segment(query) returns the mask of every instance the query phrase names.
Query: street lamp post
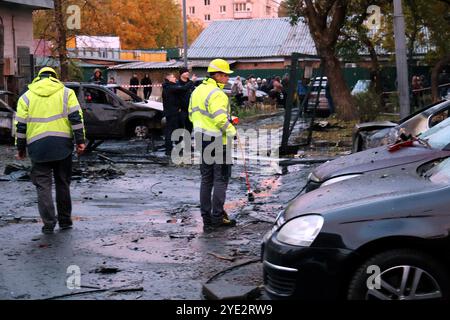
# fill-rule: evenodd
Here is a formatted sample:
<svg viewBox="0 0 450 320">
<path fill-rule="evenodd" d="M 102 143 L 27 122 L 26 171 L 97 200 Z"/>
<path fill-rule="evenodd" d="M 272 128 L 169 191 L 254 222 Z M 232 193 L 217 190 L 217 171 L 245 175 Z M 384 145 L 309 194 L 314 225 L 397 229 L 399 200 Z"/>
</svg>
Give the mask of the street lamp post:
<svg viewBox="0 0 450 320">
<path fill-rule="evenodd" d="M 399 97 L 400 107 L 400 115 L 402 119 L 410 114 L 410 108 L 409 85 L 406 46 L 405 23 L 402 6 L 402 0 L 394 0 L 394 25 L 395 43 L 396 59 L 397 77 Z"/>
<path fill-rule="evenodd" d="M 186 0 L 183 0 L 183 28 L 184 54 L 184 64 L 185 68 L 188 68 L 188 56 L 187 58 L 188 51 L 188 47 L 187 28 L 187 15 L 186 4 Z"/>
</svg>

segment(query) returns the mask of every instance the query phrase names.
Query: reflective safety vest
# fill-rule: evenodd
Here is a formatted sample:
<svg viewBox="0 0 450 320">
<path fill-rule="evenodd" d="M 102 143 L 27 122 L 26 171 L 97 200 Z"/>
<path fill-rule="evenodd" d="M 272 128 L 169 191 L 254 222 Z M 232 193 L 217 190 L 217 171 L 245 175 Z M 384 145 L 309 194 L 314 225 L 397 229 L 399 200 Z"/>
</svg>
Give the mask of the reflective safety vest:
<svg viewBox="0 0 450 320">
<path fill-rule="evenodd" d="M 69 120 L 69 115 L 78 111 L 82 119 L 82 112 L 78 100 L 74 91 L 64 86 L 61 82 L 54 78 L 47 78 L 41 80 L 37 77 L 29 87 L 28 91 L 19 98 L 16 117 L 16 123 L 26 124 L 26 134 L 22 133 L 17 133 L 17 138 L 26 139 L 28 145 L 41 139 L 48 137 L 56 137 L 73 138 L 73 130 L 84 129 L 83 123 L 72 126 Z"/>
<path fill-rule="evenodd" d="M 236 134 L 236 130 L 229 120 L 231 112 L 229 98 L 223 91 L 218 83 L 214 79 L 208 78 L 192 92 L 189 108 L 189 117 L 193 124 L 194 130 L 196 132 L 201 132 L 210 136 L 222 136 L 222 141 L 225 146 L 227 143 L 227 139 L 234 137 Z"/>
</svg>

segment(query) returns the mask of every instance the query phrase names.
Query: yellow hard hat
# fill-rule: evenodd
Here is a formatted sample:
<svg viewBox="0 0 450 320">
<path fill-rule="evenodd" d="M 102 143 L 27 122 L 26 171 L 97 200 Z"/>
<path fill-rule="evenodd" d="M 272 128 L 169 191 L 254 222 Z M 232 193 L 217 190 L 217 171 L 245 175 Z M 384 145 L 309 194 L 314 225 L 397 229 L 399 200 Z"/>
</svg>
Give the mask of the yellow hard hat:
<svg viewBox="0 0 450 320">
<path fill-rule="evenodd" d="M 46 73 L 51 73 L 53 74 L 55 78 L 57 78 L 57 74 L 55 70 L 53 68 L 49 67 L 45 67 L 43 68 L 39 71 L 38 76 L 41 76 L 41 74 Z"/>
<path fill-rule="evenodd" d="M 222 59 L 216 59 L 210 62 L 208 69 L 208 73 L 221 72 L 227 74 L 231 74 L 234 72 L 230 70 L 230 66 L 228 62 Z"/>
</svg>

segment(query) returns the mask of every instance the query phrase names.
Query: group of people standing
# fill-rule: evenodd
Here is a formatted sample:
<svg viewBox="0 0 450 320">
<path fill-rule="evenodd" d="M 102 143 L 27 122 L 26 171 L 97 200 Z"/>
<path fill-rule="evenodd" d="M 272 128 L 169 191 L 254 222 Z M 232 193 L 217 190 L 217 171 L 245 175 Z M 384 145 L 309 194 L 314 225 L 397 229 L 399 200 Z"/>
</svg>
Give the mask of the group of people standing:
<svg viewBox="0 0 450 320">
<path fill-rule="evenodd" d="M 231 93 L 233 97 L 235 97 L 237 105 L 241 107 L 244 103 L 246 96 L 248 105 L 254 105 L 257 101 L 257 90 L 262 91 L 268 94 L 276 103 L 279 107 L 284 107 L 286 102 L 286 90 L 289 80 L 278 76 L 274 76 L 269 79 L 262 79 L 251 75 L 245 80 L 245 85 L 240 76 L 236 77 L 231 88 Z"/>
<path fill-rule="evenodd" d="M 152 81 L 149 74 L 147 72 L 141 80 L 140 81 L 137 74 L 133 74 L 132 78 L 131 78 L 129 83 L 130 87 L 130 91 L 136 94 L 137 96 L 140 87 L 143 87 L 144 99 L 147 100 L 149 99 L 152 93 Z"/>
<path fill-rule="evenodd" d="M 195 88 L 195 82 L 197 79 L 195 75 L 190 78 L 190 71 L 186 68 L 181 68 L 179 71 L 179 79 L 177 79 L 175 73 L 168 73 L 165 78 L 162 88 L 163 88 L 162 95 L 163 106 L 166 119 L 165 146 L 165 151 L 167 156 L 171 155 L 173 147 L 172 135 L 175 130 L 180 129 L 185 129 L 192 133 L 193 126 L 189 118 L 189 112 L 188 112 L 190 97 Z"/>
</svg>

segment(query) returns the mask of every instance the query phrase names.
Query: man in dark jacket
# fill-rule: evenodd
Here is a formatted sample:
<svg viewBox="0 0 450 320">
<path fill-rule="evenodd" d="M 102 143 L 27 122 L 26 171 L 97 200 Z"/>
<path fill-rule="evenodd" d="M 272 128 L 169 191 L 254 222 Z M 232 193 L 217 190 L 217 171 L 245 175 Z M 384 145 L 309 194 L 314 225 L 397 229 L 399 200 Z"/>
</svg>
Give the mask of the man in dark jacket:
<svg viewBox="0 0 450 320">
<path fill-rule="evenodd" d="M 138 85 L 140 84 L 137 74 L 133 74 L 133 76 L 130 80 L 130 86 L 140 86 Z M 132 92 L 136 94 L 138 93 L 138 87 L 131 87 L 130 90 Z"/>
<path fill-rule="evenodd" d="M 146 73 L 144 77 L 141 81 L 141 85 L 147 87 L 144 87 L 144 99 L 147 100 L 148 100 L 151 95 L 152 91 L 152 86 L 151 88 L 152 83 L 151 79 L 148 73 Z"/>
<path fill-rule="evenodd" d="M 172 137 L 173 132 L 177 129 L 183 128 L 184 126 L 182 110 L 180 103 L 180 96 L 191 90 L 194 85 L 192 82 L 182 86 L 177 83 L 177 79 L 173 73 L 171 73 L 166 76 L 163 86 L 162 84 L 163 90 L 162 95 L 164 112 L 166 119 L 165 145 L 166 149 L 165 151 L 167 156 L 170 156 L 173 148 Z"/>
<path fill-rule="evenodd" d="M 190 99 L 192 93 L 195 88 L 195 82 L 197 79 L 194 74 L 191 81 L 190 76 L 190 71 L 186 68 L 180 68 L 180 78 L 177 85 L 184 86 L 188 86 L 188 90 L 181 92 L 180 97 L 180 103 L 183 125 L 183 127 L 191 133 L 193 128 L 192 122 L 189 119 L 189 113 L 188 111 Z"/>
</svg>

